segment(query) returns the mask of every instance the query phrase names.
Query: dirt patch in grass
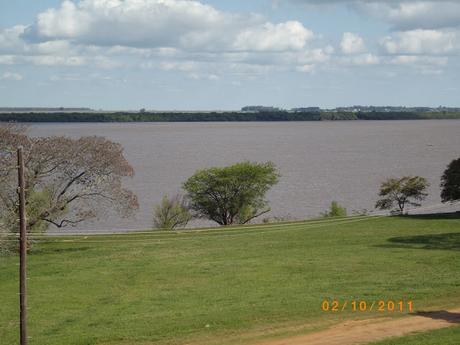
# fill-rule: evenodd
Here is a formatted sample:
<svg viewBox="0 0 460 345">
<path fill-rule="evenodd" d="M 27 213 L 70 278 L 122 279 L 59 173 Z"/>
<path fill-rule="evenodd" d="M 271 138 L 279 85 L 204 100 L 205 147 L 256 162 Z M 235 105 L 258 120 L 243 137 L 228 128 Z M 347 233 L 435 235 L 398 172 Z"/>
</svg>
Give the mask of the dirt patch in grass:
<svg viewBox="0 0 460 345">
<path fill-rule="evenodd" d="M 311 333 L 306 335 L 298 336 L 275 340 L 259 342 L 253 345 L 349 345 L 364 344 L 385 339 L 391 337 L 400 337 L 417 332 L 424 332 L 449 327 L 460 323 L 460 307 L 459 309 L 424 312 L 419 312 L 402 318 L 394 319 L 388 317 L 372 319 L 352 321 L 347 321 L 318 332 Z"/>
</svg>

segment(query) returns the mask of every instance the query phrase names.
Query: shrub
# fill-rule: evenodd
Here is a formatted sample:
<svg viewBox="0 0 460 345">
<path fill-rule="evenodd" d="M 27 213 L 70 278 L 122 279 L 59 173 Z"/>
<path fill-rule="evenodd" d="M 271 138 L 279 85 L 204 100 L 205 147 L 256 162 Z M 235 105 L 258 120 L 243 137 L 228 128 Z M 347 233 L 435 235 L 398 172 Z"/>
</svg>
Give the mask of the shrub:
<svg viewBox="0 0 460 345">
<path fill-rule="evenodd" d="M 179 195 L 169 198 L 165 195 L 160 203 L 154 207 L 153 216 L 153 223 L 155 228 L 160 229 L 167 229 L 172 230 L 179 227 L 185 227 L 192 218 L 191 214 L 189 210 L 183 197 Z"/>
<path fill-rule="evenodd" d="M 332 201 L 330 206 L 329 209 L 321 214 L 324 218 L 339 217 L 345 217 L 347 216 L 347 212 L 346 208 L 342 207 L 337 201 Z"/>
</svg>

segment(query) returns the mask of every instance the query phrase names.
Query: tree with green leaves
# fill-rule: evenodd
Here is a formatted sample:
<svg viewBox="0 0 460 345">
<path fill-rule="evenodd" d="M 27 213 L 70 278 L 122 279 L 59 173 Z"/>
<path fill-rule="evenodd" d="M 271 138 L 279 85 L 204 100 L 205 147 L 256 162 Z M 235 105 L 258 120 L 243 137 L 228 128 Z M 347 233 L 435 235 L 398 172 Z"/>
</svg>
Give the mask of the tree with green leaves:
<svg viewBox="0 0 460 345">
<path fill-rule="evenodd" d="M 158 229 L 172 230 L 179 227 L 185 227 L 192 218 L 192 216 L 189 210 L 183 197 L 179 195 L 177 195 L 171 198 L 165 195 L 160 203 L 154 207 L 153 215 L 153 219 L 154 227 Z"/>
<path fill-rule="evenodd" d="M 321 214 L 324 218 L 341 217 L 346 217 L 347 215 L 347 210 L 336 201 L 332 201 L 330 206 L 329 209 Z"/>
<path fill-rule="evenodd" d="M 459 158 L 452 161 L 448 166 L 444 172 L 441 179 L 441 186 L 442 190 L 441 194 L 441 198 L 443 202 L 451 202 L 460 200 L 460 158 Z"/>
<path fill-rule="evenodd" d="M 383 210 L 390 209 L 394 209 L 393 211 L 403 215 L 406 205 L 421 206 L 421 202 L 425 199 L 428 194 L 426 191 L 429 186 L 429 184 L 425 178 L 418 176 L 405 176 L 399 179 L 393 178 L 388 179 L 381 184 L 379 195 L 381 199 L 376 202 L 376 207 Z"/>
<path fill-rule="evenodd" d="M 191 208 L 195 213 L 197 217 L 209 219 L 221 225 L 246 224 L 257 217 L 270 211 L 268 203 L 265 196 L 269 189 L 277 183 L 280 176 L 275 165 L 271 162 L 262 163 L 243 162 L 225 167 L 215 167 L 198 171 L 183 184 Z"/>
</svg>

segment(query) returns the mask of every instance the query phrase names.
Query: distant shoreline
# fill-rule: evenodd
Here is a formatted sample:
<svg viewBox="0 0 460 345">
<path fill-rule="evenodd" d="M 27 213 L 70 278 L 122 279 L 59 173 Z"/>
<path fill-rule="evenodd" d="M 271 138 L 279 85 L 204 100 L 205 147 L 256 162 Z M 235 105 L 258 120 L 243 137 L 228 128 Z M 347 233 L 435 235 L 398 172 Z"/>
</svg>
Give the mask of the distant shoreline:
<svg viewBox="0 0 460 345">
<path fill-rule="evenodd" d="M 0 113 L 0 122 L 20 122 L 43 123 L 74 123 L 78 122 L 91 123 L 115 123 L 138 122 L 275 122 L 306 121 L 345 121 L 368 120 L 423 120 L 432 119 L 436 120 L 451 119 L 460 119 L 460 112 L 323 112 L 305 112 L 271 111 L 269 112 L 135 112 L 22 112 L 8 112 Z"/>
</svg>

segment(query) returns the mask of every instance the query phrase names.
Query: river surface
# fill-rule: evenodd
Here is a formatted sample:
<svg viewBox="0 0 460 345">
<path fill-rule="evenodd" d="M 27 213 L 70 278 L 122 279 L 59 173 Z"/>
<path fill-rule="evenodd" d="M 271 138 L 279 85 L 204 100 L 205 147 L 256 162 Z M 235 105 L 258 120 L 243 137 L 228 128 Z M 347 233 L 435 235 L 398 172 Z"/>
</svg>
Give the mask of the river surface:
<svg viewBox="0 0 460 345">
<path fill-rule="evenodd" d="M 122 144 L 125 150 L 125 155 L 135 170 L 135 177 L 126 181 L 126 185 L 137 194 L 141 206 L 135 218 L 123 219 L 114 214 L 105 215 L 97 220 L 79 225 L 78 230 L 115 230 L 146 229 L 152 226 L 152 207 L 159 202 L 164 194 L 172 195 L 181 192 L 181 184 L 198 169 L 214 166 L 223 166 L 245 160 L 254 161 L 273 161 L 279 169 L 282 176 L 279 183 L 267 194 L 272 208 L 270 216 L 286 217 L 296 219 L 318 216 L 320 212 L 325 211 L 334 199 L 351 211 L 364 209 L 373 210 L 380 184 L 386 177 L 399 177 L 405 175 L 418 175 L 426 177 L 431 184 L 430 195 L 424 203 L 426 207 L 440 204 L 440 178 L 447 164 L 460 156 L 460 120 L 418 120 L 414 121 L 354 121 L 332 122 L 264 122 L 240 123 L 114 123 L 32 124 L 29 133 L 36 136 L 64 135 L 73 137 L 100 135 Z M 199 220 L 191 225 L 211 225 Z"/>
</svg>

